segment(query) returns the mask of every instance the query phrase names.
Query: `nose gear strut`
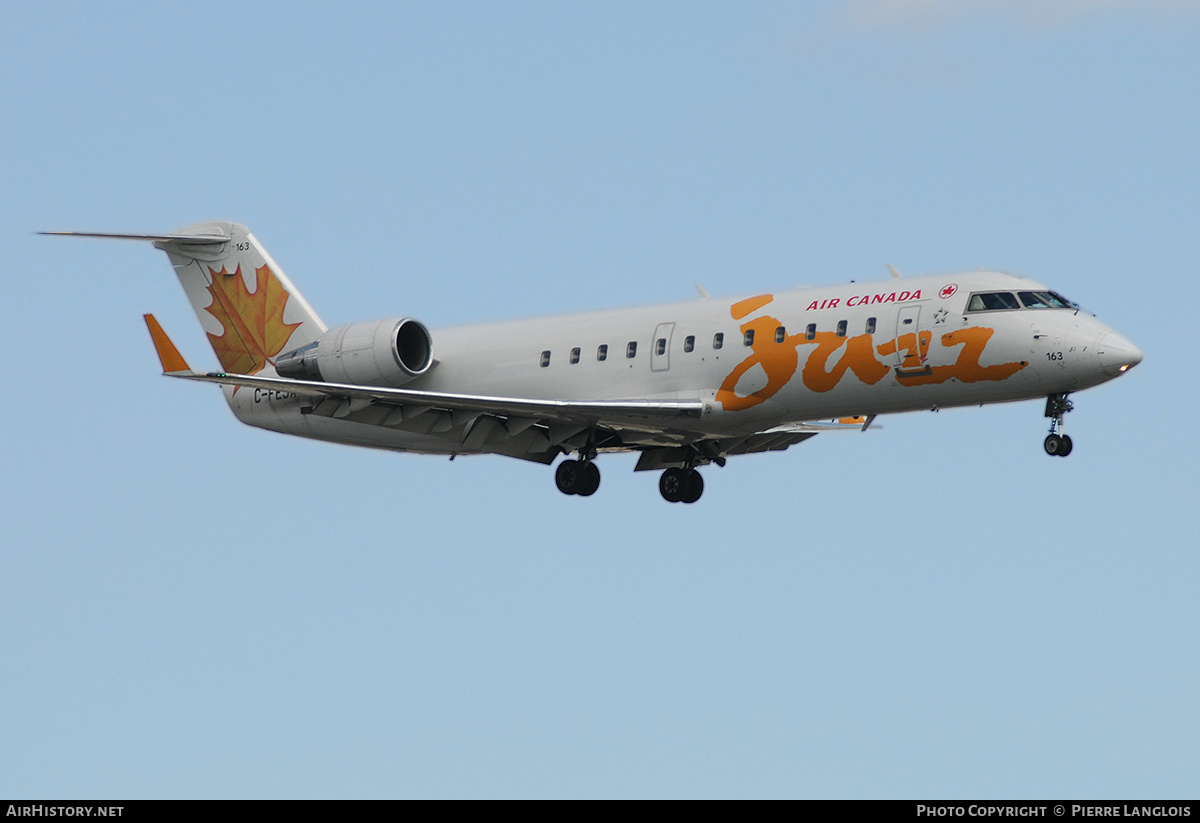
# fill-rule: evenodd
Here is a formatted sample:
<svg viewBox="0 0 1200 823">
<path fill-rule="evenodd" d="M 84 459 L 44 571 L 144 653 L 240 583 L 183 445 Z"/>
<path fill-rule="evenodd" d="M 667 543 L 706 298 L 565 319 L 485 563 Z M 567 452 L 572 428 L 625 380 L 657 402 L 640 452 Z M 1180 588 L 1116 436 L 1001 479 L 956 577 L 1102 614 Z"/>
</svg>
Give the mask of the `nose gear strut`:
<svg viewBox="0 0 1200 823">
<path fill-rule="evenodd" d="M 1075 408 L 1066 393 L 1047 396 L 1045 416 L 1051 418 L 1050 434 L 1046 438 L 1044 442 L 1044 449 L 1048 455 L 1064 457 L 1070 454 L 1073 445 L 1070 437 L 1062 433 L 1065 414 Z"/>
</svg>

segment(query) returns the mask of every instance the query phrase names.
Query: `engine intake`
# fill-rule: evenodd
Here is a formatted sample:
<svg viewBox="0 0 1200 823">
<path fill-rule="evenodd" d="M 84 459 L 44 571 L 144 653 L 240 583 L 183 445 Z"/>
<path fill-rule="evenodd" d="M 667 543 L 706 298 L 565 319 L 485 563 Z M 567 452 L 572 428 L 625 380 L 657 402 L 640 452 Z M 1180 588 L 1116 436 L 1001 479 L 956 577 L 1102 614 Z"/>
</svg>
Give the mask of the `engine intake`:
<svg viewBox="0 0 1200 823">
<path fill-rule="evenodd" d="M 426 373 L 433 364 L 431 335 L 423 324 L 413 319 L 405 318 L 343 326 L 326 331 L 316 342 L 279 356 L 274 364 L 280 377 L 328 382 L 384 386 L 398 386 Z"/>
</svg>

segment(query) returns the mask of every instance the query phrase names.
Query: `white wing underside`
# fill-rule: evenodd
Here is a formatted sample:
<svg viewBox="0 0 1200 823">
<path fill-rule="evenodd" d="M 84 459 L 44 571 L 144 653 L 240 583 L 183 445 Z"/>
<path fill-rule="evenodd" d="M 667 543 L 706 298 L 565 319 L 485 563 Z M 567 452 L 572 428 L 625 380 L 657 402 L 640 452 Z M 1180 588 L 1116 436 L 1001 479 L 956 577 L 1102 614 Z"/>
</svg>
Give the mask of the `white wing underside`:
<svg viewBox="0 0 1200 823">
<path fill-rule="evenodd" d="M 643 450 L 638 469 L 657 468 L 684 462 L 688 447 L 697 447 L 704 458 L 784 449 L 823 431 L 861 430 L 861 424 L 821 423 L 794 423 L 742 435 L 706 431 L 702 421 L 706 406 L 701 400 L 638 400 L 582 401 L 501 397 L 319 382 L 274 377 L 178 371 L 167 374 L 180 378 L 267 391 L 290 393 L 302 398 L 301 409 L 309 414 L 425 434 L 443 434 L 456 442 L 446 450 L 459 453 L 492 452 L 548 463 L 561 452 L 585 448 L 590 442 L 601 451 Z"/>
</svg>

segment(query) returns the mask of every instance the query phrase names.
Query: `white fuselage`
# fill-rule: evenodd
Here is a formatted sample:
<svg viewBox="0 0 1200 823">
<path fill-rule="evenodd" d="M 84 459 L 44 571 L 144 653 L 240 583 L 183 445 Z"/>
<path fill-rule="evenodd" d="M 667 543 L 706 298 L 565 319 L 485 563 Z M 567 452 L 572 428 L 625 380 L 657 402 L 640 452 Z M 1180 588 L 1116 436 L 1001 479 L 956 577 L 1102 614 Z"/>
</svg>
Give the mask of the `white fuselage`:
<svg viewBox="0 0 1200 823">
<path fill-rule="evenodd" d="M 1109 380 L 1141 359 L 1136 348 L 1106 325 L 1074 307 L 968 309 L 968 299 L 979 293 L 1047 293 L 1046 287 L 1026 278 L 995 272 L 972 273 L 809 288 L 739 299 L 718 299 L 440 329 L 432 332 L 434 366 L 404 387 L 433 392 L 588 401 L 635 399 L 698 400 L 704 403 L 703 415 L 678 422 L 680 440 L 749 434 L 796 422 L 1038 398 L 1081 390 Z M 237 416 L 246 423 L 286 433 L 380 448 L 454 454 L 492 450 L 465 448 L 451 418 L 429 431 L 369 425 L 347 419 L 302 413 L 302 400 L 293 395 L 225 388 Z"/>
</svg>

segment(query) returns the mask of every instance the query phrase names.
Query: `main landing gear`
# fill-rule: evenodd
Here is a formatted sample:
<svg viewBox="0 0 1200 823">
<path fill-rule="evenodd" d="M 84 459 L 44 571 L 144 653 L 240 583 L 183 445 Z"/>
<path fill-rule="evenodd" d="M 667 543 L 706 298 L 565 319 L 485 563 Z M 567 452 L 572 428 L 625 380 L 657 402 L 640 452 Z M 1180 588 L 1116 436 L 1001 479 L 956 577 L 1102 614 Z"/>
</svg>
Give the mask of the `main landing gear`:
<svg viewBox="0 0 1200 823">
<path fill-rule="evenodd" d="M 590 496 L 596 492 L 600 484 L 600 473 L 597 466 L 589 460 L 565 460 L 558 465 L 555 474 L 556 483 L 559 490 L 565 494 L 570 495 Z"/>
<path fill-rule="evenodd" d="M 711 462 L 723 467 L 726 459 L 718 454 L 705 454 L 694 446 L 682 464 L 665 469 L 660 477 L 659 488 L 662 497 L 669 502 L 695 503 L 701 496 L 704 488 L 704 481 L 695 467 L 697 463 L 704 466 Z M 568 495 L 590 496 L 596 492 L 600 484 L 600 473 L 593 461 L 597 453 L 590 441 L 588 446 L 580 450 L 578 459 L 565 459 L 559 463 L 555 471 L 556 485 L 561 492 Z"/>
<path fill-rule="evenodd" d="M 701 475 L 693 468 L 683 468 L 676 467 L 666 469 L 661 476 L 659 483 L 660 492 L 663 498 L 669 502 L 681 502 L 690 504 L 696 502 L 702 494 L 704 485 Z"/>
<path fill-rule="evenodd" d="M 1064 415 L 1073 409 L 1073 403 L 1067 399 L 1067 394 L 1058 394 L 1047 397 L 1045 416 L 1052 419 L 1050 431 L 1044 442 L 1044 449 L 1048 455 L 1064 457 L 1071 453 L 1073 445 L 1070 437 L 1062 433 Z"/>
<path fill-rule="evenodd" d="M 598 467 L 589 460 L 563 460 L 556 469 L 555 478 L 558 489 L 566 495 L 590 496 L 596 492 L 600 484 L 600 473 Z M 704 488 L 703 479 L 697 470 L 693 468 L 672 467 L 665 470 L 661 476 L 659 483 L 659 489 L 663 498 L 669 502 L 695 503 L 701 496 Z"/>
</svg>

